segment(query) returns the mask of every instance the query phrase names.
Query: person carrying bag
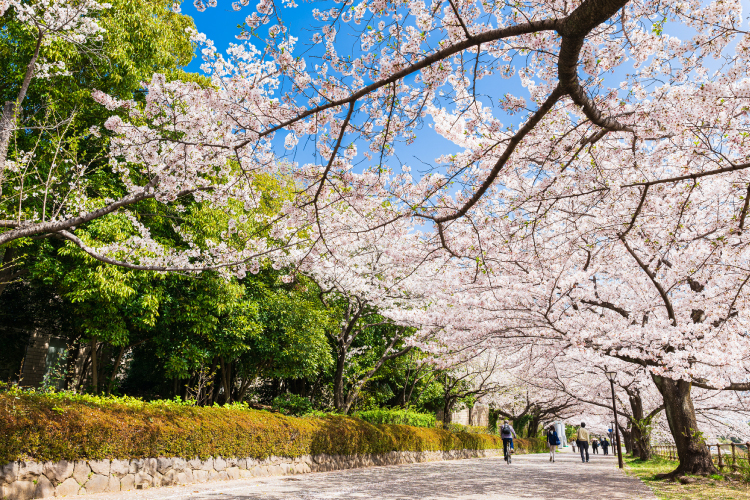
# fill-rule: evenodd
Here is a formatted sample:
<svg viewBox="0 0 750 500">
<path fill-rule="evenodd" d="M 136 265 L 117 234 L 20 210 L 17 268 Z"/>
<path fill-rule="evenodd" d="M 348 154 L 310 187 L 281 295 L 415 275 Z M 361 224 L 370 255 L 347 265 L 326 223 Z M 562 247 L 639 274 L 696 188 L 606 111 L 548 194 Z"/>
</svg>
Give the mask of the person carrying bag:
<svg viewBox="0 0 750 500">
<path fill-rule="evenodd" d="M 549 427 L 547 434 L 547 442 L 549 447 L 550 457 L 550 462 L 555 462 L 555 453 L 557 448 L 561 443 L 559 438 L 556 432 L 554 425 Z"/>
</svg>

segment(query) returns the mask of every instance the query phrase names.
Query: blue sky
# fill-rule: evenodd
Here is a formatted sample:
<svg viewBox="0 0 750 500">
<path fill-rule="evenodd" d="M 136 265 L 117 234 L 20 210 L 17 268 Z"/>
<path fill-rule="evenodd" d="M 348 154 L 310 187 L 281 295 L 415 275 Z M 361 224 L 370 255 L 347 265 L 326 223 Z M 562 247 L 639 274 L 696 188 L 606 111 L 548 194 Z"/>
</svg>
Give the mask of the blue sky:
<svg viewBox="0 0 750 500">
<path fill-rule="evenodd" d="M 217 7 L 209 8 L 202 12 L 198 12 L 190 0 L 186 0 L 182 5 L 182 12 L 194 18 L 198 30 L 206 34 L 209 39 L 213 40 L 218 50 L 223 52 L 231 43 L 238 43 L 235 37 L 241 32 L 236 26 L 244 22 L 245 17 L 254 11 L 254 1 L 248 6 L 239 11 L 234 11 L 229 0 L 220 0 Z M 410 146 L 402 145 L 396 150 L 401 163 L 411 166 L 415 176 L 426 169 L 425 162 L 434 164 L 434 159 L 438 156 L 457 152 L 460 148 L 433 132 L 429 127 L 424 127 L 415 142 Z M 285 8 L 282 12 L 284 23 L 288 28 L 291 35 L 299 38 L 297 52 L 303 50 L 302 44 L 312 37 L 312 24 L 319 25 L 318 21 L 314 20 L 311 13 L 314 8 L 324 9 L 333 6 L 333 2 L 300 2 L 297 8 Z M 500 86 L 501 91 L 496 94 L 500 96 L 509 91 L 525 95 L 526 91 L 515 81 L 492 77 L 482 80 L 483 86 Z M 298 148 L 305 148 L 295 152 L 294 160 L 300 162 L 312 161 L 313 148 L 301 139 Z M 196 57 L 187 69 L 191 71 L 200 72 L 201 59 Z M 508 125 L 515 123 L 522 115 L 517 115 L 506 120 Z M 339 37 L 336 44 L 342 44 L 343 39 Z M 364 160 L 360 153 L 357 160 Z M 396 162 L 392 160 L 390 166 L 395 166 Z M 367 166 L 360 164 L 358 170 Z M 349 52 L 340 47 L 341 52 Z"/>
</svg>

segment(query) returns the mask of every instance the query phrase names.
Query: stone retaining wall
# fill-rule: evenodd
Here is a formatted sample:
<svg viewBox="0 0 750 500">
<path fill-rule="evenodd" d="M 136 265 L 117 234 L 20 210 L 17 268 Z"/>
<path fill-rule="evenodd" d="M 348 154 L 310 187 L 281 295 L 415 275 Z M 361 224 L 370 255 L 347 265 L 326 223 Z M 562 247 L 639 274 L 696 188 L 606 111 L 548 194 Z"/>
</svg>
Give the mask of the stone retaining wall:
<svg viewBox="0 0 750 500">
<path fill-rule="evenodd" d="M 104 460 L 44 462 L 12 462 L 0 468 L 0 500 L 23 500 L 81 494 L 88 494 L 215 481 L 307 473 L 364 467 L 491 456 L 501 454 L 503 450 L 455 450 L 443 452 L 392 452 L 382 455 L 363 455 L 349 456 L 327 455 L 305 456 L 294 458 L 273 456 L 263 460 L 248 458 L 213 458 L 206 460 L 161 457 L 129 460 Z"/>
</svg>

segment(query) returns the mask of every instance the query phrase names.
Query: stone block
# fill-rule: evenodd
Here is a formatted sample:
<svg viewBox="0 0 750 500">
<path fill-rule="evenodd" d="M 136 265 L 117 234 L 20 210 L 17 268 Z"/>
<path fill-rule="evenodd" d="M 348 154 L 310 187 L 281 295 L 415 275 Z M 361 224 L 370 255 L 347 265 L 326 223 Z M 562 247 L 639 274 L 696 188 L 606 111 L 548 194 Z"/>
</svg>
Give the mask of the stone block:
<svg viewBox="0 0 750 500">
<path fill-rule="evenodd" d="M 170 469 L 164 473 L 161 482 L 162 485 L 167 486 L 177 484 L 177 480 L 178 472 L 172 469 Z"/>
<path fill-rule="evenodd" d="M 90 460 L 89 465 L 92 471 L 96 474 L 104 476 L 108 476 L 110 473 L 110 466 L 111 464 L 109 459 L 105 459 L 103 460 Z"/>
<path fill-rule="evenodd" d="M 176 472 L 175 480 L 175 484 L 182 485 L 189 484 L 189 482 L 187 478 L 187 474 L 184 472 Z"/>
<path fill-rule="evenodd" d="M 7 498 L 15 500 L 31 500 L 34 496 L 36 486 L 33 481 L 16 480 L 8 485 L 2 487 L 3 498 Z"/>
<path fill-rule="evenodd" d="M 172 468 L 177 471 L 183 471 L 185 470 L 187 466 L 187 462 L 183 459 L 175 457 L 175 458 L 170 459 L 172 460 Z"/>
<path fill-rule="evenodd" d="M 268 473 L 271 476 L 279 476 L 284 474 L 284 471 L 281 466 L 277 465 L 272 465 L 267 467 Z"/>
<path fill-rule="evenodd" d="M 196 469 L 200 469 L 202 465 L 202 461 L 198 458 L 194 458 L 194 459 L 188 461 L 188 465 L 191 469 L 195 470 Z"/>
<path fill-rule="evenodd" d="M 146 484 L 147 486 L 153 484 L 153 477 L 147 473 L 142 471 L 135 474 L 134 482 L 136 487 L 140 485 Z"/>
<path fill-rule="evenodd" d="M 183 473 L 186 477 L 186 482 L 189 484 L 195 482 L 195 480 L 193 472 L 190 468 L 185 468 L 183 472 Z"/>
<path fill-rule="evenodd" d="M 70 477 L 64 481 L 55 488 L 55 496 L 59 497 L 71 495 L 76 495 L 80 489 L 80 485 L 78 483 L 74 478 Z"/>
<path fill-rule="evenodd" d="M 115 475 L 121 477 L 129 473 L 130 466 L 129 461 L 125 460 L 112 460 L 110 466 L 110 474 Z"/>
<path fill-rule="evenodd" d="M 156 471 L 162 475 L 172 468 L 172 460 L 168 458 L 164 457 L 160 457 L 155 460 L 157 461 L 156 466 Z"/>
<path fill-rule="evenodd" d="M 235 479 L 239 479 L 239 467 L 234 466 L 236 467 L 228 467 L 225 472 L 226 472 L 228 478 L 233 480 Z"/>
<path fill-rule="evenodd" d="M 157 487 L 161 487 L 164 483 L 164 476 L 158 472 L 154 472 L 152 482 L 152 486 Z"/>
<path fill-rule="evenodd" d="M 195 482 L 201 483 L 205 483 L 208 479 L 209 474 L 208 471 L 207 471 L 201 469 L 197 470 L 193 470 L 193 475 Z"/>
<path fill-rule="evenodd" d="M 219 475 L 220 473 L 214 470 L 210 470 L 212 471 L 208 471 L 208 481 L 214 481 L 219 480 Z"/>
<path fill-rule="evenodd" d="M 235 458 L 226 458 L 225 460 L 227 464 L 227 468 L 232 467 L 237 467 L 238 463 L 238 460 Z"/>
<path fill-rule="evenodd" d="M 148 458 L 143 460 L 143 471 L 148 474 L 154 476 L 158 471 L 158 463 L 156 458 Z"/>
<path fill-rule="evenodd" d="M 91 474 L 91 469 L 86 461 L 76 461 L 74 466 L 73 477 L 79 484 L 84 485 L 88 480 L 90 472 Z"/>
<path fill-rule="evenodd" d="M 237 465 L 239 469 L 243 470 L 247 470 L 247 459 L 242 458 L 237 461 Z"/>
<path fill-rule="evenodd" d="M 23 480 L 28 480 L 32 481 L 36 479 L 43 474 L 43 465 L 40 463 L 30 461 L 28 462 L 20 462 L 18 472 L 18 479 Z"/>
<path fill-rule="evenodd" d="M 6 483 L 7 484 L 11 483 L 17 480 L 20 467 L 19 462 L 12 462 L 3 466 L 0 470 L 0 484 Z"/>
<path fill-rule="evenodd" d="M 109 484 L 109 476 L 105 476 L 100 474 L 92 474 L 92 475 L 85 484 L 84 486 L 89 494 L 94 493 L 101 493 L 107 491 Z"/>
<path fill-rule="evenodd" d="M 252 473 L 253 472 L 245 469 L 239 469 L 239 475 L 240 479 L 248 479 L 253 477 Z"/>
<path fill-rule="evenodd" d="M 306 463 L 299 463 L 294 466 L 294 472 L 298 474 L 310 473 L 311 471 L 310 466 Z"/>
<path fill-rule="evenodd" d="M 121 478 L 120 483 L 120 491 L 126 491 L 131 490 L 135 488 L 135 474 L 127 474 Z"/>
<path fill-rule="evenodd" d="M 226 461 L 220 457 L 213 459 L 213 466 L 214 470 L 218 471 L 222 471 L 226 469 L 227 465 Z"/>
<path fill-rule="evenodd" d="M 200 469 L 205 471 L 209 471 L 214 470 L 214 459 L 210 458 L 206 460 L 201 462 Z"/>
<path fill-rule="evenodd" d="M 74 466 L 74 462 L 62 461 L 56 462 L 48 461 L 43 464 L 43 471 L 45 476 L 55 485 L 62 483 L 66 479 L 72 476 Z"/>
<path fill-rule="evenodd" d="M 108 491 L 113 492 L 119 492 L 121 488 L 121 485 L 119 477 L 115 475 L 111 474 L 110 474 L 109 478 Z"/>
<path fill-rule="evenodd" d="M 53 497 L 55 493 L 55 489 L 53 483 L 44 475 L 40 475 L 36 482 L 36 486 L 34 494 L 34 498 L 37 499 Z"/>
</svg>

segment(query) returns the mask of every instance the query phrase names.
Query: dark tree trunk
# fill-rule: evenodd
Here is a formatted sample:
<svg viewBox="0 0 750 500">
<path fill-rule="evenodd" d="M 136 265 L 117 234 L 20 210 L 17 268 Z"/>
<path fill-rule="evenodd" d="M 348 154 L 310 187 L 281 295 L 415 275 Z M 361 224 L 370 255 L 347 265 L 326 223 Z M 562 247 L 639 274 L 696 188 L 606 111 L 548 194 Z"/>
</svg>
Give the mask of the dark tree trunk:
<svg viewBox="0 0 750 500">
<path fill-rule="evenodd" d="M 712 462 L 709 450 L 701 438 L 698 429 L 697 421 L 691 395 L 691 384 L 685 381 L 669 379 L 653 375 L 651 376 L 663 398 L 668 422 L 677 450 L 679 459 L 679 465 L 676 470 L 668 474 L 658 475 L 657 478 L 674 477 L 687 474 L 696 475 L 707 475 L 716 474 L 717 470 Z"/>
<path fill-rule="evenodd" d="M 76 372 L 75 368 L 82 349 L 80 343 L 77 342 L 72 345 L 76 345 L 75 350 L 69 347 L 66 352 L 67 358 L 65 378 L 64 389 L 69 390 L 74 389 L 74 379 Z"/>
<path fill-rule="evenodd" d="M 619 427 L 623 438 L 622 443 L 624 445 L 626 454 L 630 454 L 632 451 L 632 432 L 629 427 L 628 429 L 621 426 Z"/>
<path fill-rule="evenodd" d="M 630 420 L 632 427 L 631 427 L 633 454 L 637 456 L 643 461 L 651 459 L 650 434 L 650 418 L 647 420 L 643 410 L 643 404 L 642 399 L 638 393 L 634 392 L 629 394 L 629 400 L 631 408 L 632 416 Z"/>
<path fill-rule="evenodd" d="M 91 356 L 91 363 L 92 383 L 94 394 L 98 394 L 98 387 L 99 389 L 98 380 L 98 353 L 97 355 L 98 343 L 95 337 L 90 340 Z"/>
<path fill-rule="evenodd" d="M 533 416 L 529 422 L 528 427 L 527 437 L 531 438 L 536 436 L 538 432 L 540 421 L 540 416 Z"/>
<path fill-rule="evenodd" d="M 106 391 L 106 395 L 110 395 L 118 372 L 119 370 L 121 361 L 126 350 L 126 346 L 121 346 L 117 356 L 115 359 L 110 377 L 107 386 Z"/>
<path fill-rule="evenodd" d="M 345 407 L 344 384 L 344 372 L 346 353 L 346 349 L 342 342 L 338 343 L 337 350 L 336 369 L 334 377 L 334 406 L 337 411 L 344 411 Z"/>
<path fill-rule="evenodd" d="M 452 421 L 452 413 L 451 415 L 453 404 L 450 398 L 444 398 L 443 415 L 443 428 L 448 429 L 450 424 Z"/>
</svg>

